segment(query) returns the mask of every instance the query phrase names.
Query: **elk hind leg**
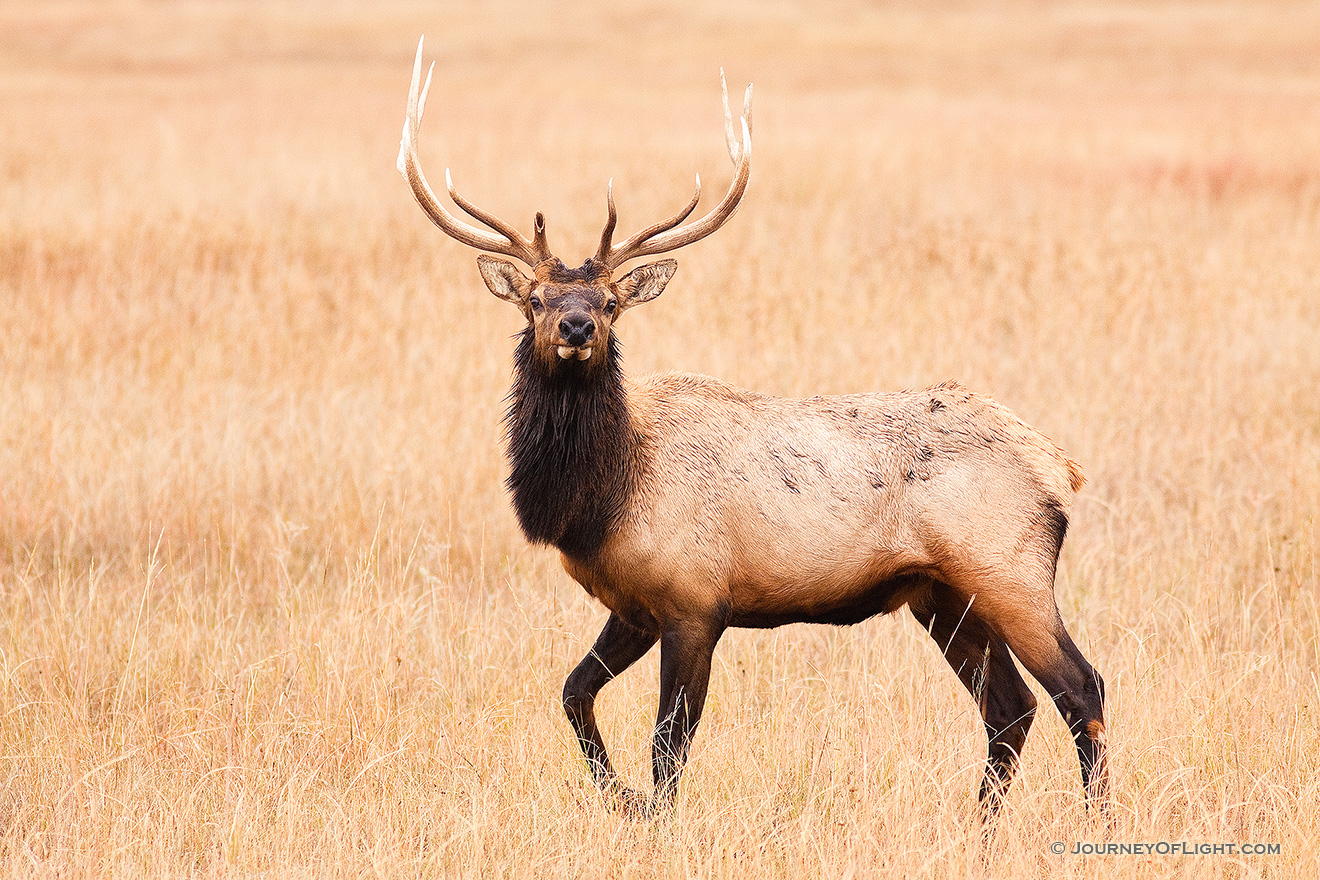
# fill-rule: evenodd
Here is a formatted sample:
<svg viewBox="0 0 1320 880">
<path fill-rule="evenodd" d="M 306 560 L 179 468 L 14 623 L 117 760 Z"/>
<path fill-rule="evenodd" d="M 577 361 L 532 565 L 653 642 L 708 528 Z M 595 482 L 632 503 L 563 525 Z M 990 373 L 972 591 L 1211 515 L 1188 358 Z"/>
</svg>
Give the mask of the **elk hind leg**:
<svg viewBox="0 0 1320 880">
<path fill-rule="evenodd" d="M 596 696 L 605 685 L 647 653 L 658 639 L 658 634 L 638 629 L 626 623 L 616 615 L 611 614 L 592 649 L 566 679 L 563 694 L 563 706 L 597 785 L 624 810 L 637 810 L 647 802 L 644 796 L 622 784 L 610 760 L 595 717 L 594 706 Z"/>
<path fill-rule="evenodd" d="M 1108 796 L 1108 776 L 1104 714 L 1104 681 L 1081 653 L 1066 630 L 1056 610 L 1048 633 L 1051 639 L 1042 646 L 1033 637 L 1030 647 L 1014 648 L 1014 652 L 1050 695 L 1073 736 L 1077 750 L 1082 781 L 1087 797 L 1088 809 L 1095 804 L 1104 807 Z"/>
<path fill-rule="evenodd" d="M 1011 783 L 1036 710 L 1036 700 L 1017 669 L 1005 644 L 968 605 L 942 583 L 936 583 L 928 594 L 910 605 L 913 614 L 931 636 L 962 683 L 978 703 L 988 738 L 987 763 L 979 795 L 983 816 L 988 819 L 997 812 Z"/>
<path fill-rule="evenodd" d="M 986 602 L 976 599 L 982 615 L 1026 669 L 1046 690 L 1066 723 L 1076 744 L 1082 781 L 1089 807 L 1094 804 L 1104 805 L 1108 792 L 1103 679 L 1081 653 L 1065 628 L 1054 601 L 1052 587 L 1053 577 L 1016 579 L 1016 602 L 995 601 L 994 597 L 1006 595 L 1002 589 L 986 590 Z"/>
</svg>

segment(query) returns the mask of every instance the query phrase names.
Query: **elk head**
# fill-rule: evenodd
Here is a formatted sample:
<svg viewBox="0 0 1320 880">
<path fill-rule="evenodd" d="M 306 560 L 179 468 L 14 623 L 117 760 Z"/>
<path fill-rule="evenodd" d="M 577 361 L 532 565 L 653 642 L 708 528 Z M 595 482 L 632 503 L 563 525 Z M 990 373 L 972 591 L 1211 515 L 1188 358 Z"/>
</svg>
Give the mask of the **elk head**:
<svg viewBox="0 0 1320 880">
<path fill-rule="evenodd" d="M 478 258 L 479 271 L 492 293 L 522 309 L 534 338 L 538 359 L 549 369 L 591 369 L 602 362 L 609 345 L 612 324 L 624 310 L 659 296 L 677 268 L 677 261 L 667 259 L 641 265 L 614 281 L 615 272 L 628 260 L 673 251 L 713 233 L 736 212 L 750 179 L 752 86 L 746 89 L 741 124 L 741 142 L 736 138 L 722 71 L 721 77 L 727 146 L 736 171 L 730 188 L 720 203 L 701 219 L 681 226 L 697 206 L 702 188 L 698 174 L 694 196 L 682 210 L 615 245 L 612 238 L 617 221 L 611 181 L 607 189 L 608 218 L 596 254 L 574 270 L 567 267 L 548 248 L 543 214 L 537 212 L 530 241 L 510 224 L 466 201 L 455 189 L 448 168 L 444 176 L 450 198 L 464 212 L 491 230 L 480 229 L 454 217 L 438 202 L 421 169 L 417 148 L 420 126 L 434 65 L 428 70 L 424 85 L 421 79 L 423 42 L 419 40 L 397 165 L 423 211 L 447 236 L 480 250 L 512 257 L 532 269 L 530 277 L 509 261 L 483 255 Z"/>
</svg>

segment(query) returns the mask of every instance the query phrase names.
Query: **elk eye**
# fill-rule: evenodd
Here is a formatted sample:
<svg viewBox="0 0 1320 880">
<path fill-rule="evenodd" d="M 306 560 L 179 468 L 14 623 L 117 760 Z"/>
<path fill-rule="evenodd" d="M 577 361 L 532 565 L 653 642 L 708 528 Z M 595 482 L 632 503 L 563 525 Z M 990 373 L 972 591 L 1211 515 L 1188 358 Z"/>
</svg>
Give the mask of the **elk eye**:
<svg viewBox="0 0 1320 880">
<path fill-rule="evenodd" d="M 534 312 L 538 312 L 542 310 L 543 306 L 542 300 L 537 295 L 532 295 L 529 301 Z"/>
<path fill-rule="evenodd" d="M 604 306 L 604 312 L 608 315 L 613 315 L 617 306 L 617 302 L 612 299 L 606 302 Z"/>
</svg>

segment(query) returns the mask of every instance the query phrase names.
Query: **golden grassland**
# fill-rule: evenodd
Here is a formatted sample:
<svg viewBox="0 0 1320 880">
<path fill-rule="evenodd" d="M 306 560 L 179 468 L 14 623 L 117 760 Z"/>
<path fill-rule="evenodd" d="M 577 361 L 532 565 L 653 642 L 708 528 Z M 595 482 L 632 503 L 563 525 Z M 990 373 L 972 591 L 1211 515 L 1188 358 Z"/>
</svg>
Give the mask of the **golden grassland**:
<svg viewBox="0 0 1320 880">
<path fill-rule="evenodd" d="M 549 10 L 533 4 L 66 3 L 0 5 L 0 876 L 210 876 L 862 877 L 1035 876 L 1296 876 L 1320 861 L 1320 603 L 1317 564 L 1320 456 L 1320 9 L 1313 4 L 828 4 L 608 3 Z M 717 652 L 708 709 L 673 817 L 641 823 L 607 812 L 593 791 L 557 701 L 562 682 L 605 618 L 544 549 L 526 547 L 504 496 L 500 425 L 517 313 L 485 292 L 469 253 L 429 227 L 393 167 L 417 34 L 438 62 L 421 149 L 433 181 L 450 165 L 464 194 L 524 228 L 544 209 L 554 249 L 570 263 L 592 251 L 610 176 L 627 233 L 680 205 L 697 170 L 711 191 L 727 184 L 716 75 L 757 83 L 753 184 L 738 216 L 716 236 L 685 251 L 666 295 L 621 322 L 628 369 L 702 371 L 761 391 L 794 395 L 917 387 L 952 378 L 994 395 L 1054 438 L 1088 469 L 1057 579 L 1063 618 L 1108 682 L 1115 806 L 1108 825 L 1086 816 L 1067 730 L 1051 707 L 1041 711 L 995 837 L 983 844 L 974 807 L 985 743 L 976 708 L 907 614 L 846 629 L 801 626 L 728 635 Z M 605 691 L 598 711 L 625 776 L 646 781 L 657 672 L 653 655 Z M 1050 842 L 1276 842 L 1276 855 L 1055 857 Z"/>
</svg>

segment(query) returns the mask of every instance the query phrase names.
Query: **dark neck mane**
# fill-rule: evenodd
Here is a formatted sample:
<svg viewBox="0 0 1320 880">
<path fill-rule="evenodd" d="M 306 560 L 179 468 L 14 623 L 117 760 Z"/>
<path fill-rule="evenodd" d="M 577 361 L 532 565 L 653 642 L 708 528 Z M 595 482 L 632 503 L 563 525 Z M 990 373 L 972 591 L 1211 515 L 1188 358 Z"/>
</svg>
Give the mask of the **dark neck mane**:
<svg viewBox="0 0 1320 880">
<path fill-rule="evenodd" d="M 507 483 L 520 524 L 530 542 L 551 544 L 573 558 L 588 559 L 594 556 L 620 517 L 633 489 L 635 467 L 632 452 L 635 442 L 624 391 L 615 339 L 611 336 L 604 355 L 605 363 L 588 368 L 573 361 L 549 371 L 536 355 L 531 327 L 524 332 L 515 353 L 515 375 L 506 422 L 507 454 L 511 467 Z"/>
</svg>

